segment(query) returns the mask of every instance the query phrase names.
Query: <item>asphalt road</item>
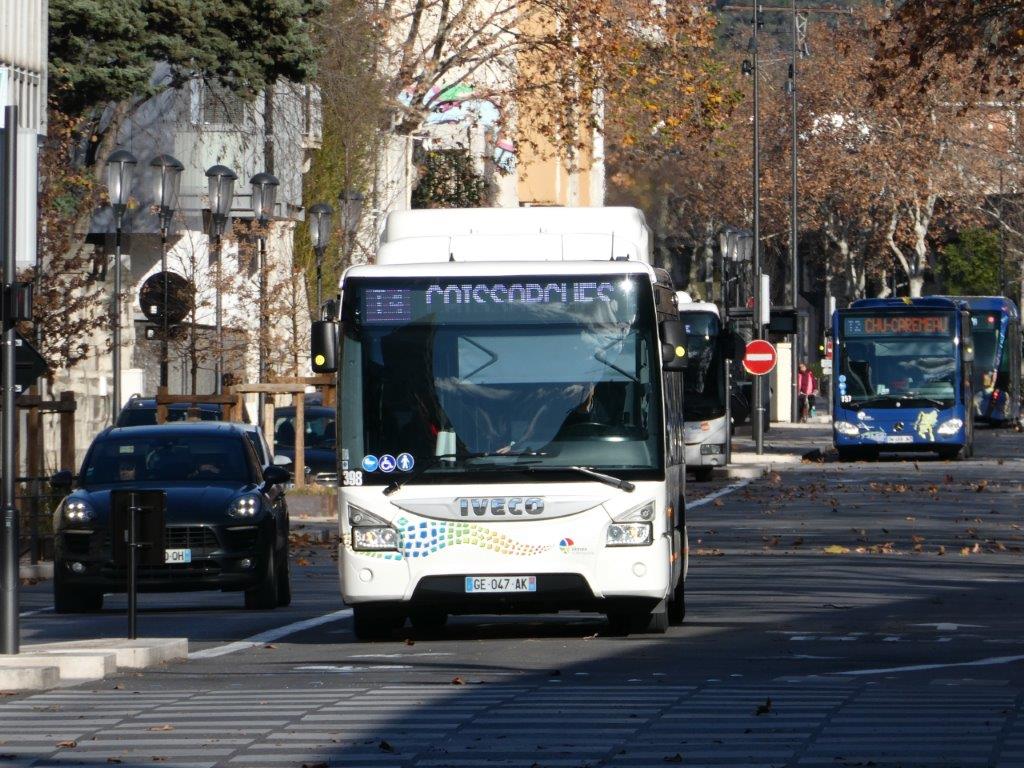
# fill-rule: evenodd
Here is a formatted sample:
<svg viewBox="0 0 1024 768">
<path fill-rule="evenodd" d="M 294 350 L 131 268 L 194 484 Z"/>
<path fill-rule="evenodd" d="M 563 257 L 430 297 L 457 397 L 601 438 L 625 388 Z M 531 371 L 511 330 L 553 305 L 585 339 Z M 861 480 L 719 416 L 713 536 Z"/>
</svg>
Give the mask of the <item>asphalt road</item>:
<svg viewBox="0 0 1024 768">
<path fill-rule="evenodd" d="M 295 602 L 288 610 L 260 613 L 242 611 L 240 595 L 143 595 L 140 628 L 145 635 L 190 636 L 195 657 L 186 663 L 48 693 L 0 699 L 0 765 L 372 766 L 845 766 L 1024 765 L 1024 623 L 1020 571 L 1024 566 L 1024 434 L 980 432 L 977 458 L 968 462 L 886 460 L 873 464 L 807 463 L 756 483 L 714 486 L 715 498 L 690 504 L 691 557 L 686 624 L 662 636 L 610 637 L 600 616 L 572 614 L 549 617 L 457 617 L 443 633 L 429 635 L 408 630 L 390 643 L 355 644 L 349 615 L 339 600 L 332 553 L 327 547 L 300 546 L 292 561 Z M 98 617 L 65 617 L 47 612 L 48 584 L 25 588 L 23 628 L 24 642 L 125 633 L 117 599 Z M 307 629 L 275 630 L 305 620 Z"/>
</svg>

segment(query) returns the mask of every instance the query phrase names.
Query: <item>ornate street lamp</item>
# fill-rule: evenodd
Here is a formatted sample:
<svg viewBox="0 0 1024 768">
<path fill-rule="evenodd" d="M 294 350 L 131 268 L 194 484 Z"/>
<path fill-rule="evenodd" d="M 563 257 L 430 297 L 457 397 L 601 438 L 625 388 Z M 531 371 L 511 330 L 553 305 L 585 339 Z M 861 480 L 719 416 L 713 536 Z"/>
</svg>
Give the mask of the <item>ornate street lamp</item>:
<svg viewBox="0 0 1024 768">
<path fill-rule="evenodd" d="M 108 195 L 113 209 L 115 222 L 115 274 L 112 306 L 113 360 L 113 404 L 111 410 L 111 423 L 115 423 L 121 407 L 121 371 L 122 297 L 121 251 L 123 220 L 130 196 L 133 171 L 137 161 L 132 153 L 122 149 L 112 153 L 107 162 Z"/>
<path fill-rule="evenodd" d="M 358 190 L 348 189 L 342 192 L 339 197 L 339 208 L 342 232 L 344 237 L 343 248 L 344 265 L 348 264 L 350 258 L 354 236 L 357 232 L 362 212 L 365 197 Z"/>
<path fill-rule="evenodd" d="M 160 386 L 164 388 L 168 386 L 169 353 L 168 344 L 169 331 L 168 320 L 169 287 L 168 282 L 167 251 L 167 236 L 170 225 L 177 208 L 181 175 L 184 168 L 183 164 L 171 155 L 162 154 L 153 158 L 150 163 L 153 173 L 153 198 L 159 210 L 161 245 L 161 270 L 163 277 L 162 335 L 161 339 Z"/>
<path fill-rule="evenodd" d="M 268 354 L 266 334 L 269 321 L 266 304 L 266 238 L 264 230 L 275 209 L 276 197 L 279 180 L 273 175 L 262 171 L 250 179 L 251 193 L 251 206 L 253 214 L 259 225 L 258 237 L 259 245 L 259 318 L 258 341 L 258 381 L 263 384 L 266 374 L 266 359 Z M 264 425 L 265 393 L 259 393 L 259 409 L 258 420 L 260 424 Z"/>
<path fill-rule="evenodd" d="M 211 233 L 214 247 L 216 291 L 215 312 L 216 334 L 218 350 L 215 371 L 215 393 L 222 394 L 224 354 L 222 318 L 222 282 L 221 257 L 222 237 L 231 209 L 234 187 L 237 176 L 234 171 L 224 165 L 214 165 L 207 170 L 209 200 L 211 216 Z"/>
<path fill-rule="evenodd" d="M 312 246 L 316 256 L 316 304 L 318 313 L 322 304 L 322 269 L 324 255 L 330 239 L 333 210 L 329 204 L 319 203 L 312 206 L 309 210 L 309 229 Z"/>
</svg>

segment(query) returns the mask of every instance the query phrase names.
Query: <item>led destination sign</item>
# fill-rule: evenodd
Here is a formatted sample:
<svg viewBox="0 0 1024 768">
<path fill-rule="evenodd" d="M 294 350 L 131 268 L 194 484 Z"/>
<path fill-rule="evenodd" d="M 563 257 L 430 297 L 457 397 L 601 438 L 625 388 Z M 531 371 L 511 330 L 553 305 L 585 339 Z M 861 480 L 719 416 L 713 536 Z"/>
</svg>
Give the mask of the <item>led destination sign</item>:
<svg viewBox="0 0 1024 768">
<path fill-rule="evenodd" d="M 951 315 L 942 315 L 899 315 L 847 317 L 843 320 L 845 337 L 911 335 L 922 336 L 952 336 Z"/>
<path fill-rule="evenodd" d="M 516 278 L 501 280 L 453 282 L 425 281 L 412 285 L 377 287 L 378 283 L 361 286 L 360 308 L 363 322 L 368 324 L 407 323 L 426 318 L 456 320 L 498 322 L 550 322 L 561 317 L 567 320 L 577 317 L 600 321 L 631 321 L 636 311 L 637 282 L 634 277 L 612 279 L 540 279 Z"/>
</svg>

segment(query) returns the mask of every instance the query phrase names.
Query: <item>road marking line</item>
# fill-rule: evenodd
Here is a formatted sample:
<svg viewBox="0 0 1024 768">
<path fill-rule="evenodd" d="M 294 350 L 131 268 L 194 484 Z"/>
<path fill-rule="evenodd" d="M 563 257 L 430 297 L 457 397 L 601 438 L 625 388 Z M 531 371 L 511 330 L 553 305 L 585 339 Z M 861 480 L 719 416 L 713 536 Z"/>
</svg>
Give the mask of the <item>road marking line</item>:
<svg viewBox="0 0 1024 768">
<path fill-rule="evenodd" d="M 350 618 L 353 613 L 351 607 L 302 621 L 296 622 L 262 632 L 239 641 L 232 642 L 227 644 L 190 653 L 188 659 L 205 659 L 218 657 L 244 650 L 280 639 L 289 635 L 346 618 Z"/>
<path fill-rule="evenodd" d="M 48 607 L 39 609 L 23 612 L 19 614 L 19 618 L 23 618 L 32 616 L 47 612 L 51 612 L 53 610 L 52 607 Z"/>
<path fill-rule="evenodd" d="M 995 666 L 1024 661 L 1024 655 L 992 657 L 972 661 L 910 665 L 897 667 L 847 671 L 829 674 L 848 676 L 859 676 L 924 671 L 957 667 L 968 667 Z"/>
<path fill-rule="evenodd" d="M 691 503 L 687 504 L 687 510 L 691 510 L 697 508 L 738 490 L 748 485 L 752 482 L 749 478 L 732 484 L 715 492 L 701 498 Z"/>
</svg>

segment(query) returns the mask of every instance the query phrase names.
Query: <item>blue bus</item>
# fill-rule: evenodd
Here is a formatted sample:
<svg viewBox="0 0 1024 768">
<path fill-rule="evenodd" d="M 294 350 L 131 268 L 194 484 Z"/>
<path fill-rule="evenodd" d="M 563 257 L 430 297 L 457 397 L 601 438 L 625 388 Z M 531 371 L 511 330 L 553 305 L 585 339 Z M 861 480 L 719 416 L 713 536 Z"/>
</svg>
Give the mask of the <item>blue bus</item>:
<svg viewBox="0 0 1024 768">
<path fill-rule="evenodd" d="M 967 306 L 970 316 L 975 349 L 974 372 L 972 380 L 975 419 L 996 426 L 1006 426 L 1018 423 L 1021 415 L 1021 333 L 1019 312 L 1014 302 L 1004 297 L 955 297 Z"/>
<path fill-rule="evenodd" d="M 974 416 L 972 389 L 974 349 L 971 320 L 965 304 L 957 300 L 936 297 L 911 299 L 871 299 L 857 301 L 833 315 L 834 361 L 833 392 L 834 443 L 842 460 L 875 459 L 881 451 L 932 451 L 944 458 L 966 458 L 973 454 Z"/>
</svg>

